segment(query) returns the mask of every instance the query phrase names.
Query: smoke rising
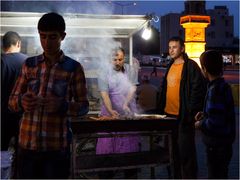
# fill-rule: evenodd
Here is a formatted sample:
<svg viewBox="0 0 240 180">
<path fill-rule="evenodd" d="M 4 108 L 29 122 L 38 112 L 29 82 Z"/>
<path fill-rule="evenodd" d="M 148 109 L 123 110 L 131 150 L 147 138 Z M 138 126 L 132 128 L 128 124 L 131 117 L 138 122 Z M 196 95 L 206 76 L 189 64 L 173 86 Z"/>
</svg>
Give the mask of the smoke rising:
<svg viewBox="0 0 240 180">
<path fill-rule="evenodd" d="M 110 71 L 113 67 L 111 61 L 113 49 L 124 46 L 120 42 L 109 36 L 109 35 L 114 33 L 109 30 L 104 31 L 99 29 L 91 30 L 92 34 L 97 34 L 100 38 L 91 37 L 87 38 L 83 38 L 75 36 L 71 36 L 71 32 L 74 32 L 75 35 L 79 34 L 80 36 L 90 29 L 82 29 L 80 28 L 70 29 L 66 22 L 66 32 L 67 34 L 65 39 L 62 43 L 62 47 L 61 47 L 65 54 L 76 60 L 81 63 L 84 68 L 87 81 L 88 88 L 89 94 L 89 100 L 93 99 L 99 102 L 100 95 L 98 89 L 96 85 L 97 84 L 96 80 L 100 75 Z M 71 18 L 76 18 L 76 14 L 75 16 L 74 13 L 86 14 L 103 15 L 112 15 L 115 7 L 107 2 L 99 2 L 93 1 L 89 2 L 85 1 L 54 1 L 56 2 L 48 1 L 10 1 L 8 7 L 5 3 L 5 8 L 11 11 L 23 11 L 38 12 L 44 13 L 51 12 L 56 12 L 62 15 L 67 23 Z M 36 26 L 36 38 L 26 38 L 26 53 L 30 56 L 36 55 L 42 53 L 42 50 L 39 37 L 37 33 L 37 23 Z M 126 79 L 118 79 L 118 81 L 125 83 L 120 83 L 119 87 L 124 88 L 124 84 L 130 85 L 132 86 L 131 82 L 126 82 Z M 126 51 L 126 47 L 124 47 Z M 109 76 L 111 77 L 111 73 Z"/>
</svg>

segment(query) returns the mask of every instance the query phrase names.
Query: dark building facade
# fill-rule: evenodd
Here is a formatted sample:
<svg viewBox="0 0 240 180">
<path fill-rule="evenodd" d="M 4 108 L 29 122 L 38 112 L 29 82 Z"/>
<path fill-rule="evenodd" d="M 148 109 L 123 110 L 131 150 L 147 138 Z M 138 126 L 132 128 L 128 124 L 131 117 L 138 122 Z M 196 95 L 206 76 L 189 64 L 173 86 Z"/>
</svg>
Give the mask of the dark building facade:
<svg viewBox="0 0 240 180">
<path fill-rule="evenodd" d="M 233 33 L 234 35 L 234 29 L 233 16 L 229 15 L 229 12 L 227 7 L 225 6 L 215 6 L 214 9 L 211 9 L 207 10 L 207 13 L 210 17 L 211 15 L 211 23 L 209 27 L 206 30 L 207 46 L 210 47 L 232 47 L 233 45 L 234 38 Z"/>
</svg>

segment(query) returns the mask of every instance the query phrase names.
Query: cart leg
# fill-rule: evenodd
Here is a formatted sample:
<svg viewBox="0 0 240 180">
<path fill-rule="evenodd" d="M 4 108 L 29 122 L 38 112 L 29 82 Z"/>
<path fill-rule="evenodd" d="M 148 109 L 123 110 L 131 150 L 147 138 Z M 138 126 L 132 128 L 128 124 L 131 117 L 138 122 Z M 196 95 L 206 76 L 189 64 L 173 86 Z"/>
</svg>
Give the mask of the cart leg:
<svg viewBox="0 0 240 180">
<path fill-rule="evenodd" d="M 150 168 L 151 175 L 151 179 L 155 179 L 155 168 L 153 167 Z M 153 143 L 154 140 L 152 135 L 150 135 L 150 151 L 153 150 L 153 145 L 154 141 Z"/>
</svg>

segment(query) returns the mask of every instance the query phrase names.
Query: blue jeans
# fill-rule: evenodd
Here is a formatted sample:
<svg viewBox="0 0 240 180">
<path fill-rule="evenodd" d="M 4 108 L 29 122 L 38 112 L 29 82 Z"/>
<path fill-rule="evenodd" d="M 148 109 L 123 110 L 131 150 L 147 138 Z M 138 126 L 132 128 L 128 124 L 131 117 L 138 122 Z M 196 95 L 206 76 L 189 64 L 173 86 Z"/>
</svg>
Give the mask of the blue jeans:
<svg viewBox="0 0 240 180">
<path fill-rule="evenodd" d="M 18 174 L 18 178 L 22 179 L 65 179 L 69 177 L 70 167 L 70 153 L 68 150 L 60 151 L 52 151 L 40 152 L 31 150 L 27 150 L 19 148 L 18 153 Z"/>
</svg>

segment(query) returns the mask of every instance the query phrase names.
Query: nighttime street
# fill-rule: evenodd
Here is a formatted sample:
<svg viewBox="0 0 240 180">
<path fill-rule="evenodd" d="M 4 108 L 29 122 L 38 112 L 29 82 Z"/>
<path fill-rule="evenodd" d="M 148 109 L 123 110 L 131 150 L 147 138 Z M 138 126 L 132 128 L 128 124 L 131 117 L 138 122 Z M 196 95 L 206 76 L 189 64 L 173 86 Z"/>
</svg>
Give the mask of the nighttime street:
<svg viewBox="0 0 240 180">
<path fill-rule="evenodd" d="M 239 38 L 239 1 L 207 0 L 141 0 L 137 1 L 97 0 L 42 0 L 2 0 L 1 5 L 0 30 L 1 44 L 1 179 L 208 179 L 239 179 L 239 69 L 240 65 Z M 210 82 L 206 89 L 206 81 Z"/>
<path fill-rule="evenodd" d="M 140 70 L 139 77 L 140 80 L 141 78 L 141 76 L 147 75 L 152 78 L 150 78 L 151 83 L 158 87 L 159 87 L 161 80 L 165 72 L 166 68 L 160 67 L 157 68 L 157 72 L 158 76 L 157 77 L 153 76 L 150 76 L 151 73 L 153 68 L 152 66 L 142 66 Z M 235 65 L 234 70 L 232 70 L 233 68 L 226 69 L 224 72 L 224 75 L 223 75 L 227 82 L 231 84 L 239 84 L 239 70 L 237 65 L 236 67 Z"/>
</svg>

